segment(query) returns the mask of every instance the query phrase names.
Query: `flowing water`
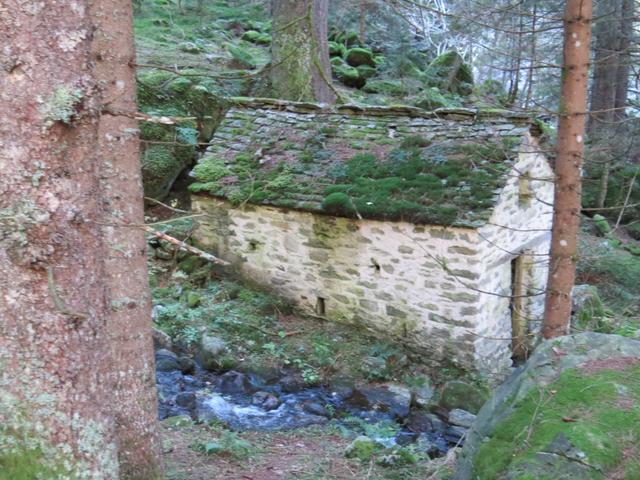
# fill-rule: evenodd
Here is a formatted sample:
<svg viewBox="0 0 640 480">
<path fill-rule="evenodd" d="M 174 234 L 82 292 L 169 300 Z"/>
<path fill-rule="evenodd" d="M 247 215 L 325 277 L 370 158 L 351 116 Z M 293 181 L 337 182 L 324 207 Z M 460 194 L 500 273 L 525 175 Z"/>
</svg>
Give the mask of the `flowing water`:
<svg viewBox="0 0 640 480">
<path fill-rule="evenodd" d="M 459 435 L 452 434 L 455 428 L 441 421 L 431 429 L 423 429 L 419 432 L 411 431 L 404 426 L 410 413 L 408 401 L 383 389 L 372 386 L 360 389 L 346 388 L 329 389 L 324 387 L 301 388 L 293 391 L 282 381 L 266 382 L 257 375 L 230 371 L 220 376 L 197 367 L 192 375 L 185 375 L 178 370 L 157 372 L 157 381 L 159 396 L 159 413 L 161 419 L 177 415 L 186 415 L 197 421 L 222 421 L 235 431 L 252 430 L 286 430 L 333 422 L 345 429 L 354 429 L 355 424 L 362 430 L 362 426 L 372 425 L 372 430 L 365 432 L 386 447 L 414 443 L 433 456 L 442 455 L 453 445 L 459 442 Z M 374 425 L 382 423 L 396 427 L 377 431 Z"/>
</svg>

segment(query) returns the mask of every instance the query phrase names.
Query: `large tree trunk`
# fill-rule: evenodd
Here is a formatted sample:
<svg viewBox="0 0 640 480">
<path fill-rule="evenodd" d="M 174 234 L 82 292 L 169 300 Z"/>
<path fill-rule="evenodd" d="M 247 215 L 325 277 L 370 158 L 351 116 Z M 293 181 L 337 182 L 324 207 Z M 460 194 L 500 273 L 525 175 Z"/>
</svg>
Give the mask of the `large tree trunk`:
<svg viewBox="0 0 640 480">
<path fill-rule="evenodd" d="M 107 310 L 103 281 L 101 230 L 95 221 L 100 218 L 99 158 L 96 153 L 100 100 L 90 63 L 91 20 L 85 7 L 72 8 L 61 2 L 28 2 L 8 0 L 3 3 L 0 32 L 3 48 L 0 73 L 0 218 L 0 281 L 2 317 L 0 321 L 0 455 L 9 453 L 11 440 L 17 441 L 17 455 L 26 454 L 27 444 L 19 441 L 23 435 L 44 451 L 43 459 L 53 467 L 63 466 L 65 461 L 91 478 L 103 479 L 119 477 L 113 421 L 109 411 L 111 397 L 109 379 L 110 354 L 106 332 Z"/>
<path fill-rule="evenodd" d="M 49 470 L 42 478 L 61 478 L 72 472 L 89 479 L 156 478 L 158 461 L 155 439 L 155 405 L 145 266 L 141 263 L 142 239 L 128 227 L 105 231 L 105 224 L 138 223 L 142 218 L 136 150 L 136 125 L 115 117 L 101 116 L 105 106 L 134 110 L 132 70 L 119 64 L 132 60 L 131 3 L 123 0 L 59 2 L 29 2 L 6 0 L 0 9 L 0 85 L 0 312 L 0 455 L 14 455 L 32 463 L 37 459 Z M 128 336 L 135 338 L 120 344 L 113 343 Z M 123 308 L 131 323 L 125 326 Z M 106 232 L 114 237 L 105 241 Z"/>
<path fill-rule="evenodd" d="M 580 220 L 581 200 L 581 172 L 584 147 L 585 123 L 589 65 L 589 47 L 591 34 L 592 4 L 591 0 L 567 0 L 564 19 L 565 24 L 563 74 L 561 92 L 556 167 L 555 196 L 548 286 L 542 332 L 545 339 L 567 334 L 571 312 L 571 292 L 574 284 L 577 253 L 577 238 Z"/>
<path fill-rule="evenodd" d="M 118 451 L 122 478 L 131 479 L 159 479 L 161 446 L 157 435 L 157 405 L 154 370 L 154 358 L 151 331 L 151 301 L 146 262 L 144 231 L 131 226 L 144 224 L 143 195 L 139 158 L 137 122 L 131 118 L 136 111 L 135 55 L 130 0 L 102 0 L 90 2 L 90 12 L 96 28 L 92 43 L 92 54 L 95 61 L 94 73 L 100 82 L 105 102 L 98 129 L 102 207 L 104 279 L 109 309 L 107 313 L 109 340 L 113 357 L 112 379 Z"/>
<path fill-rule="evenodd" d="M 327 37 L 328 33 L 328 0 L 272 0 L 273 33 L 271 82 L 274 95 L 278 98 L 297 101 L 316 101 L 326 103 L 335 103 L 336 96 L 332 86 Z"/>
</svg>

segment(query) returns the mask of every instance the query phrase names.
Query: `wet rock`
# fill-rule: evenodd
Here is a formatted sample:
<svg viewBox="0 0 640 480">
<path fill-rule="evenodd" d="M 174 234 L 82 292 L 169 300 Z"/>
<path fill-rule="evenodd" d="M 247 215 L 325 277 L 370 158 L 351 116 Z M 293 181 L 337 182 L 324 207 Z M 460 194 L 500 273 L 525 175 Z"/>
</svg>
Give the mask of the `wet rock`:
<svg viewBox="0 0 640 480">
<path fill-rule="evenodd" d="M 461 380 L 455 380 L 445 383 L 439 405 L 449 410 L 457 408 L 476 414 L 489 397 L 488 392 L 482 390 L 476 386 Z"/>
<path fill-rule="evenodd" d="M 418 438 L 415 444 L 416 451 L 425 453 L 431 458 L 437 458 L 442 456 L 446 453 L 447 445 L 440 445 L 435 441 L 427 435 L 423 433 Z"/>
<path fill-rule="evenodd" d="M 313 415 L 322 416 L 327 418 L 331 416 L 327 409 L 321 404 L 317 402 L 305 402 L 302 406 L 304 411 Z"/>
<path fill-rule="evenodd" d="M 366 387 L 354 389 L 352 393 L 346 400 L 347 403 L 357 408 L 365 410 L 373 410 L 383 412 L 388 412 L 398 419 L 405 418 L 409 413 L 411 401 L 411 391 L 405 387 L 395 384 L 388 384 L 374 387 Z"/>
<path fill-rule="evenodd" d="M 354 383 L 352 379 L 348 377 L 337 376 L 331 379 L 330 387 L 331 395 L 335 398 L 343 400 L 349 397 L 353 394 L 354 388 Z"/>
<path fill-rule="evenodd" d="M 413 432 L 444 432 L 447 426 L 445 422 L 436 415 L 431 413 L 426 413 L 418 411 L 412 411 L 408 417 L 406 425 L 407 429 Z"/>
<path fill-rule="evenodd" d="M 221 376 L 218 381 L 218 391 L 223 394 L 251 394 L 254 389 L 247 375 L 239 372 L 231 371 Z"/>
<path fill-rule="evenodd" d="M 156 351 L 155 358 L 157 371 L 165 371 L 180 370 L 180 366 L 178 362 L 177 355 L 173 352 L 169 350 L 165 349 L 161 349 Z"/>
<path fill-rule="evenodd" d="M 395 438 L 395 442 L 400 446 L 406 446 L 415 443 L 418 439 L 420 435 L 414 432 L 400 432 Z"/>
<path fill-rule="evenodd" d="M 449 412 L 448 420 L 451 424 L 467 428 L 471 427 L 476 419 L 476 415 L 461 409 L 454 409 Z"/>
<path fill-rule="evenodd" d="M 172 346 L 172 341 L 170 336 L 164 332 L 156 328 L 152 328 L 152 334 L 154 346 L 155 349 L 160 349 L 171 350 Z M 162 307 L 163 310 L 165 308 L 159 305 L 154 307 L 155 312 L 158 307 Z"/>
<path fill-rule="evenodd" d="M 196 394 L 193 392 L 181 392 L 176 396 L 175 400 L 175 404 L 188 410 L 195 410 L 196 406 Z"/>
<path fill-rule="evenodd" d="M 202 367 L 207 370 L 216 372 L 224 370 L 228 358 L 225 354 L 227 353 L 227 347 L 225 342 L 221 338 L 214 336 L 204 334 L 200 342 L 198 356 Z"/>
<path fill-rule="evenodd" d="M 300 391 L 305 387 L 305 383 L 301 376 L 294 374 L 288 374 L 281 378 L 280 383 L 281 388 L 283 392 L 288 393 L 296 393 Z"/>
<path fill-rule="evenodd" d="M 350 458 L 356 458 L 362 461 L 369 461 L 378 448 L 379 448 L 376 442 L 372 439 L 366 436 L 359 436 L 353 440 L 353 441 L 345 450 L 345 457 Z"/>
<path fill-rule="evenodd" d="M 453 444 L 457 444 L 461 446 L 464 444 L 464 439 L 467 435 L 468 429 L 463 427 L 454 425 L 449 425 L 445 431 L 444 436 L 445 440 Z"/>
<path fill-rule="evenodd" d="M 346 403 L 358 409 L 365 410 L 369 410 L 374 406 L 370 402 L 368 398 L 363 392 L 358 389 L 353 389 L 350 395 L 345 399 Z"/>
<path fill-rule="evenodd" d="M 181 356 L 177 358 L 179 368 L 182 373 L 186 375 L 190 375 L 194 373 L 196 365 L 193 359 L 189 357 L 185 356 Z"/>
<path fill-rule="evenodd" d="M 258 391 L 260 392 L 256 392 L 252 398 L 252 405 L 258 406 L 268 411 L 274 410 L 278 408 L 281 404 L 280 399 L 275 395 L 271 393 L 263 391 Z"/>
</svg>

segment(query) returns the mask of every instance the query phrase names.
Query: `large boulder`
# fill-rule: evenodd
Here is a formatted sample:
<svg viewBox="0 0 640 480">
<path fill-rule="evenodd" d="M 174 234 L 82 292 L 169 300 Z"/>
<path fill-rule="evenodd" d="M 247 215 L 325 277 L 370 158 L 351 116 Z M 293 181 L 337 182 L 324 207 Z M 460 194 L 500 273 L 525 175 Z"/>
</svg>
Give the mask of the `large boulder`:
<svg viewBox="0 0 640 480">
<path fill-rule="evenodd" d="M 357 67 L 365 65 L 376 68 L 376 64 L 374 59 L 374 55 L 372 51 L 365 48 L 355 47 L 347 51 L 345 58 L 346 61 L 350 66 Z"/>
<path fill-rule="evenodd" d="M 158 349 L 155 354 L 155 362 L 157 371 L 166 371 L 181 370 L 177 355 L 173 352 L 169 350 L 165 349 Z"/>
<path fill-rule="evenodd" d="M 440 406 L 447 410 L 460 409 L 473 413 L 477 413 L 488 398 L 489 394 L 486 390 L 468 382 L 460 380 L 453 380 L 446 383 L 443 388 L 440 400 Z"/>
<path fill-rule="evenodd" d="M 233 367 L 235 363 L 232 358 L 227 355 L 228 352 L 226 342 L 220 338 L 212 335 L 206 334 L 202 336 L 199 346 L 198 359 L 203 368 L 210 371 L 219 372 L 228 370 Z"/>
<path fill-rule="evenodd" d="M 499 387 L 482 408 L 468 434 L 454 480 L 489 479 L 518 480 L 528 478 L 579 479 L 637 478 L 637 469 L 626 452 L 635 451 L 635 445 L 629 439 L 640 436 L 640 341 L 624 337 L 589 332 L 552 339 L 540 345 L 530 359 Z"/>
<path fill-rule="evenodd" d="M 473 85 L 473 74 L 471 68 L 456 51 L 452 50 L 436 57 L 430 64 L 427 69 L 426 73 L 430 80 L 431 85 L 439 88 L 442 90 L 462 95 L 468 95 L 472 93 Z"/>
</svg>

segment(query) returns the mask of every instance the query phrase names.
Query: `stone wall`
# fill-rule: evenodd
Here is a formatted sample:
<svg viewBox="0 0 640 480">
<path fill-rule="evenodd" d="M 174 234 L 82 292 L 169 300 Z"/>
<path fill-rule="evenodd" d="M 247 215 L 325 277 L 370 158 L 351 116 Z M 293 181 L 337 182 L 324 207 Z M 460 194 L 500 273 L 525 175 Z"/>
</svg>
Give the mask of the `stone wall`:
<svg viewBox="0 0 640 480">
<path fill-rule="evenodd" d="M 205 214 L 196 235 L 197 242 L 232 262 L 238 274 L 294 302 L 308 314 L 363 327 L 373 332 L 390 336 L 423 352 L 427 360 L 436 363 L 451 362 L 465 368 L 475 369 L 474 344 L 477 338 L 469 332 L 475 328 L 479 316 L 477 307 L 478 294 L 462 284 L 459 279 L 475 284 L 481 275 L 480 260 L 474 254 L 478 240 L 477 234 L 470 229 L 415 226 L 411 224 L 347 219 L 263 206 L 247 206 L 243 209 L 233 209 L 225 201 L 205 196 L 193 196 L 193 209 Z M 319 297 L 324 300 L 324 313 L 317 311 Z"/>
</svg>

